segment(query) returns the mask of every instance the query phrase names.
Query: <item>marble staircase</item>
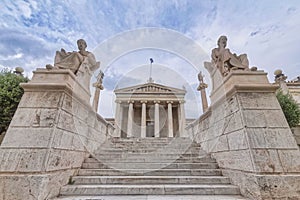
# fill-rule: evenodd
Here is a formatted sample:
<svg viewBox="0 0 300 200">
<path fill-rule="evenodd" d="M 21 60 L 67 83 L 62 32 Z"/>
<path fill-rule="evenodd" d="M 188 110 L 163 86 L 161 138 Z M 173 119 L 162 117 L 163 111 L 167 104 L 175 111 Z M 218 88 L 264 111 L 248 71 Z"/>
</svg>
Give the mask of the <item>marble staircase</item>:
<svg viewBox="0 0 300 200">
<path fill-rule="evenodd" d="M 199 145 L 186 138 L 122 138 L 113 138 L 102 145 L 95 153 L 85 160 L 77 175 L 73 177 L 69 184 L 63 187 L 60 194 L 61 198 L 71 196 L 89 196 L 91 197 L 99 195 L 241 195 L 238 187 L 230 184 L 230 180 L 226 177 L 224 177 L 215 160 L 201 149 Z"/>
</svg>

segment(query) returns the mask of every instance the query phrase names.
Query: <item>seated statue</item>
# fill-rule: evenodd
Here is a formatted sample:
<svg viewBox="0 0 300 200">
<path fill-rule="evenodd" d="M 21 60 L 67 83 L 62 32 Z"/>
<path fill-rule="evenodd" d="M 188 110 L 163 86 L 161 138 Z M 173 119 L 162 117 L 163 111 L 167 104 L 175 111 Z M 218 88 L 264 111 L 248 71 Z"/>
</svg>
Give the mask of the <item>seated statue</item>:
<svg viewBox="0 0 300 200">
<path fill-rule="evenodd" d="M 58 69 L 70 69 L 75 75 L 79 71 L 80 67 L 83 63 L 88 64 L 89 67 L 91 71 L 93 71 L 99 67 L 99 63 L 97 62 L 96 61 L 95 56 L 90 52 L 86 51 L 87 44 L 86 44 L 85 40 L 81 39 L 80 38 L 77 42 L 78 47 L 79 51 L 67 52 L 63 49 L 60 50 L 62 51 L 56 51 L 56 53 L 54 61 L 54 67 L 51 65 L 46 65 L 47 70 L 48 69 L 53 69 L 51 68 Z"/>
<path fill-rule="evenodd" d="M 249 70 L 249 62 L 246 54 L 242 54 L 238 56 L 236 54 L 232 54 L 228 48 L 226 48 L 227 42 L 227 37 L 225 36 L 220 36 L 217 43 L 218 44 L 218 48 L 214 48 L 212 51 L 212 56 L 211 54 L 212 59 L 212 63 L 220 70 L 222 75 L 226 76 L 230 70 L 234 70 L 238 69 L 245 70 Z"/>
<path fill-rule="evenodd" d="M 60 50 L 62 51 L 56 51 L 56 53 L 54 61 L 54 66 L 50 65 L 51 64 L 46 65 L 46 68 L 50 70 L 53 69 L 70 69 L 76 76 L 77 74 L 77 80 L 83 85 L 85 89 L 89 92 L 89 86 L 92 74 L 92 73 L 100 67 L 100 62 L 97 62 L 93 53 L 86 51 L 87 45 L 84 39 L 79 39 L 77 42 L 78 47 L 79 51 L 67 52 L 63 49 Z"/>
</svg>

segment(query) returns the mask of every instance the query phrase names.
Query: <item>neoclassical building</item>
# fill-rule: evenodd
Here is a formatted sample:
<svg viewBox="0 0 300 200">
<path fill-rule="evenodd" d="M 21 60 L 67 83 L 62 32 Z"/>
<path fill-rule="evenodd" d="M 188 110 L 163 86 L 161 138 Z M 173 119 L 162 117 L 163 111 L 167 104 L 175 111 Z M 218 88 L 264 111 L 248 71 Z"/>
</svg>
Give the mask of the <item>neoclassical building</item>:
<svg viewBox="0 0 300 200">
<path fill-rule="evenodd" d="M 116 129 L 115 133 L 115 137 L 139 137 L 143 138 L 148 137 L 180 137 L 184 136 L 185 117 L 184 98 L 187 90 L 183 89 L 174 88 L 154 83 L 149 83 L 118 89 L 115 90 L 116 100 L 115 125 Z"/>
</svg>

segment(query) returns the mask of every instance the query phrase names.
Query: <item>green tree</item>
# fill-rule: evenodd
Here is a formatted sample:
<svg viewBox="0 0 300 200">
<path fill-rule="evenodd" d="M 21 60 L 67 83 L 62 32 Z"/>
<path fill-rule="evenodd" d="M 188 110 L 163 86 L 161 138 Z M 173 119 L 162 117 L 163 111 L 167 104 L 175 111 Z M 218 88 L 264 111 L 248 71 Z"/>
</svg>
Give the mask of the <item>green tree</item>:
<svg viewBox="0 0 300 200">
<path fill-rule="evenodd" d="M 23 75 L 14 73 L 13 72 L 6 69 L 5 69 L 0 72 L 0 134 L 5 131 L 6 131 L 15 112 L 19 103 L 24 92 L 22 88 L 18 85 L 23 82 L 27 82 L 30 80 L 26 77 L 23 77 Z"/>
<path fill-rule="evenodd" d="M 280 90 L 279 90 L 276 95 L 280 105 L 286 118 L 290 128 L 295 127 L 299 124 L 300 120 L 300 109 L 297 103 L 290 94 L 282 94 L 284 93 Z"/>
</svg>

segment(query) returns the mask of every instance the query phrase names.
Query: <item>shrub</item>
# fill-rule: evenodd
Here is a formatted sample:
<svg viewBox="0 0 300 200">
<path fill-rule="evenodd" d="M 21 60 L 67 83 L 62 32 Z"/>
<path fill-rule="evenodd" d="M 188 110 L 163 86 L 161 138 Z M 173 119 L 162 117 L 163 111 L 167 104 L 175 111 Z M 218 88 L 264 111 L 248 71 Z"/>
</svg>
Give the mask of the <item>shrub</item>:
<svg viewBox="0 0 300 200">
<path fill-rule="evenodd" d="M 290 94 L 282 94 L 284 93 L 280 90 L 279 90 L 276 95 L 280 105 L 282 109 L 286 119 L 290 127 L 290 128 L 295 127 L 299 124 L 300 120 L 300 109 L 297 103 Z"/>
<path fill-rule="evenodd" d="M 24 92 L 22 88 L 18 85 L 23 82 L 27 82 L 30 80 L 26 77 L 21 76 L 23 75 L 18 75 L 6 69 L 5 69 L 0 72 L 0 134 L 6 131 L 15 112 L 19 103 Z"/>
</svg>

